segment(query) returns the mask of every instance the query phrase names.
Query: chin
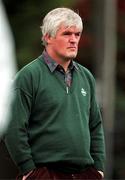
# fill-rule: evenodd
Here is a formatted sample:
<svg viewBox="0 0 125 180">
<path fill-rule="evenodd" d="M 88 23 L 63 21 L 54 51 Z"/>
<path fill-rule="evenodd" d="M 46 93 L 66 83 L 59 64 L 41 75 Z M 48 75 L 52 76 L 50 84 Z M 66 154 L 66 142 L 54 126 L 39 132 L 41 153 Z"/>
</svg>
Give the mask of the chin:
<svg viewBox="0 0 125 180">
<path fill-rule="evenodd" d="M 67 57 L 71 59 L 72 59 L 76 58 L 77 54 L 75 52 L 74 54 L 71 54 Z"/>
</svg>

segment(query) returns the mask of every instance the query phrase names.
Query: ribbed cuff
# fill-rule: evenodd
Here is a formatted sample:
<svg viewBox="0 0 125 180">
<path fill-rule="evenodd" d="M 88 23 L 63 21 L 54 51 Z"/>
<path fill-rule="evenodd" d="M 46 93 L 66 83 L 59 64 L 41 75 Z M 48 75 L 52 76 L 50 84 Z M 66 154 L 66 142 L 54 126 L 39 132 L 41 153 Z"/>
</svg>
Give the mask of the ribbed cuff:
<svg viewBox="0 0 125 180">
<path fill-rule="evenodd" d="M 99 171 L 105 172 L 104 171 L 104 164 L 100 162 L 96 161 L 94 164 L 94 167 Z"/>
<path fill-rule="evenodd" d="M 25 174 L 36 168 L 36 167 L 32 159 L 28 159 L 30 160 L 25 161 L 25 163 L 21 163 L 19 166 L 20 173 L 24 175 Z"/>
</svg>

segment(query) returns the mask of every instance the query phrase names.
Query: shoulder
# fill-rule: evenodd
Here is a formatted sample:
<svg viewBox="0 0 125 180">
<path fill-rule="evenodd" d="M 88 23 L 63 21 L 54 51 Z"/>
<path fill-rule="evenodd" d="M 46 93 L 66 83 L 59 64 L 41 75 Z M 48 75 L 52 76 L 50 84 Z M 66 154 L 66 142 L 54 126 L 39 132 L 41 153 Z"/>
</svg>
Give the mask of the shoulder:
<svg viewBox="0 0 125 180">
<path fill-rule="evenodd" d="M 41 62 L 40 64 L 40 58 L 39 57 L 33 60 L 22 68 L 17 74 L 21 74 L 30 72 L 34 71 L 32 72 L 36 71 L 36 73 L 41 66 L 40 67 Z"/>
<path fill-rule="evenodd" d="M 35 76 L 39 73 L 37 72 L 40 72 L 42 67 L 42 60 L 40 58 L 42 57 L 39 57 L 33 60 L 22 68 L 22 69 L 18 71 L 15 77 L 17 79 L 24 78 L 28 77 Z"/>
<path fill-rule="evenodd" d="M 77 62 L 75 62 L 78 68 L 78 70 L 81 74 L 83 77 L 84 78 L 85 78 L 89 81 L 94 83 L 95 81 L 95 79 L 93 75 L 90 71 L 90 70 L 85 67 Z"/>
<path fill-rule="evenodd" d="M 26 84 L 30 86 L 34 84 L 38 84 L 37 83 L 39 79 L 42 75 L 41 76 L 42 72 L 42 69 L 43 65 L 42 61 L 39 57 L 37 58 L 23 67 L 22 69 L 18 71 L 14 78 L 14 85 L 18 87 L 22 86 L 26 86 Z"/>
</svg>

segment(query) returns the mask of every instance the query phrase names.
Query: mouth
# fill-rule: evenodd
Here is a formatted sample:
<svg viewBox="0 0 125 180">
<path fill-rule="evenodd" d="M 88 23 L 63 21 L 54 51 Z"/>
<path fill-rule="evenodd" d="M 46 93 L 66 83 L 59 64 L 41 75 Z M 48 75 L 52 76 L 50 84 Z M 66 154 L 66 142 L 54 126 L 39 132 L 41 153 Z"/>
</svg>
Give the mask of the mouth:
<svg viewBox="0 0 125 180">
<path fill-rule="evenodd" d="M 68 49 L 75 50 L 76 50 L 76 47 L 68 47 Z"/>
</svg>

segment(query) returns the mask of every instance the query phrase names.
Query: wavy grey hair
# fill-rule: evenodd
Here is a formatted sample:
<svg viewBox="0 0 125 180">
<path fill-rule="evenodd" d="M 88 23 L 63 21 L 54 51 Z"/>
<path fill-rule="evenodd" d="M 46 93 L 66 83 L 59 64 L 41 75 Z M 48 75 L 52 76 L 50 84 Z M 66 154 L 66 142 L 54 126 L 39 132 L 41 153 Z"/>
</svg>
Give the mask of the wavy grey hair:
<svg viewBox="0 0 125 180">
<path fill-rule="evenodd" d="M 83 26 L 82 20 L 78 13 L 74 12 L 74 11 L 68 8 L 56 8 L 51 11 L 44 17 L 42 26 L 40 26 L 42 34 L 42 37 L 43 45 L 46 45 L 46 42 L 44 38 L 46 34 L 48 34 L 53 37 L 55 37 L 56 33 L 59 28 L 60 25 L 63 24 L 67 27 L 76 26 L 80 31 L 81 32 L 82 32 Z"/>
</svg>

